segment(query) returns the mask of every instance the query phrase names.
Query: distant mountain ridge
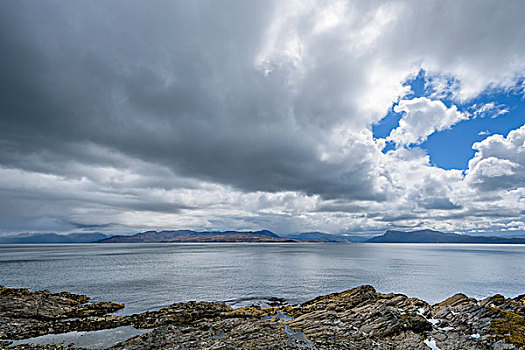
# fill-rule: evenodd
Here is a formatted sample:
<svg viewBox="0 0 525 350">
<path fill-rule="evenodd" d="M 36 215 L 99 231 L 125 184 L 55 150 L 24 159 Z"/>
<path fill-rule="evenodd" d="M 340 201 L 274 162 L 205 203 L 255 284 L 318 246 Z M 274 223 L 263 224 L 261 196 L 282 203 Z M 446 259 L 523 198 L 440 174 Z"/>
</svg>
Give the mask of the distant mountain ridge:
<svg viewBox="0 0 525 350">
<path fill-rule="evenodd" d="M 493 244 L 525 244 L 525 238 L 511 238 L 488 236 L 478 236 L 464 235 L 453 233 L 449 233 L 431 230 L 421 230 L 409 232 L 402 231 L 388 230 L 383 235 L 374 237 L 366 241 L 368 243 L 470 243 Z"/>
<path fill-rule="evenodd" d="M 154 243 L 177 242 L 317 242 L 340 243 L 456 243 L 501 244 L 525 244 L 525 237 L 511 237 L 475 236 L 429 230 L 420 230 L 408 232 L 404 231 L 388 230 L 382 235 L 373 237 L 367 236 L 349 236 L 338 234 L 332 234 L 320 232 L 305 232 L 280 236 L 268 230 L 252 231 L 210 231 L 176 230 L 165 230 L 163 231 L 147 231 L 129 235 L 120 235 L 110 236 L 99 232 L 93 233 L 72 233 L 63 235 L 54 233 L 29 233 L 0 237 L 0 244 L 53 244 L 76 243 Z"/>
<path fill-rule="evenodd" d="M 156 243 L 179 242 L 289 242 L 294 240 L 281 237 L 268 230 L 254 231 L 208 231 L 200 232 L 189 230 L 177 230 L 173 231 L 148 231 L 139 233 L 129 236 L 115 236 L 106 238 L 98 241 L 97 243 Z"/>
<path fill-rule="evenodd" d="M 299 240 L 300 241 L 319 242 L 342 243 L 348 243 L 352 242 L 355 243 L 362 242 L 366 241 L 369 237 L 363 236 L 347 236 L 339 234 L 334 234 L 319 232 L 304 232 L 302 233 L 294 234 L 284 236 L 286 237 Z"/>
<path fill-rule="evenodd" d="M 108 237 L 106 234 L 98 233 L 73 233 L 62 235 L 54 233 L 25 233 L 4 237 L 0 237 L 0 244 L 51 244 L 74 243 L 91 243 Z"/>
<path fill-rule="evenodd" d="M 338 243 L 345 242 L 349 242 L 346 237 L 341 235 L 335 234 L 330 234 L 319 232 L 306 232 L 302 233 L 289 235 L 287 237 L 298 240 L 303 241 L 317 241 Z"/>
</svg>

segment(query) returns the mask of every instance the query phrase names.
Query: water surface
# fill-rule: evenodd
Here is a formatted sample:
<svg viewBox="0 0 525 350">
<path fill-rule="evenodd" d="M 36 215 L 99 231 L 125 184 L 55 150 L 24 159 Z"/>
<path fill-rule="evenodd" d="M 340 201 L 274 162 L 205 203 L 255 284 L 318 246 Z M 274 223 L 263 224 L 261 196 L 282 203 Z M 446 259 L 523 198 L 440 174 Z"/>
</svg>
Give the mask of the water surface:
<svg viewBox="0 0 525 350">
<path fill-rule="evenodd" d="M 135 336 L 151 331 L 150 329 L 137 329 L 131 326 L 124 326 L 117 328 L 85 332 L 70 332 L 58 334 L 48 334 L 42 336 L 12 341 L 11 345 L 15 346 L 24 344 L 43 345 L 55 344 L 54 345 L 62 344 L 66 346 L 69 344 L 74 343 L 76 347 L 99 349 L 104 349 Z"/>
<path fill-rule="evenodd" d="M 193 300 L 225 301 L 235 306 L 259 303 L 272 296 L 285 297 L 289 303 L 303 302 L 316 296 L 342 290 L 368 283 L 382 292 L 397 292 L 421 298 L 432 303 L 440 301 L 458 291 L 479 298 L 498 293 L 511 297 L 525 293 L 525 245 L 401 244 L 260 243 L 211 243 L 187 244 L 97 244 L 53 245 L 0 245 L 0 284 L 12 287 L 26 287 L 32 289 L 64 290 L 89 295 L 95 300 L 106 300 L 125 303 L 124 313 L 132 313 L 162 307 L 175 302 Z"/>
</svg>

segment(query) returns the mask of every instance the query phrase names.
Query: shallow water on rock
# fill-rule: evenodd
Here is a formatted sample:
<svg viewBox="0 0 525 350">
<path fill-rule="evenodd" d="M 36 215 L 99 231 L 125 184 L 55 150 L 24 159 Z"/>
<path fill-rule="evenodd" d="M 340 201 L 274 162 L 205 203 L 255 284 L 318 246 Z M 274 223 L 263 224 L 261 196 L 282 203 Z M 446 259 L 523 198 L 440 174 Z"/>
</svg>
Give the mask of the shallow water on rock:
<svg viewBox="0 0 525 350">
<path fill-rule="evenodd" d="M 372 285 L 381 292 L 397 292 L 421 298 L 431 303 L 439 302 L 458 292 L 479 298 L 498 293 L 509 296 L 525 293 L 525 245 L 419 244 L 341 244 L 319 243 L 188 243 L 184 244 L 86 244 L 64 245 L 0 245 L 0 283 L 9 287 L 27 287 L 33 290 L 45 289 L 90 295 L 94 301 L 107 300 L 126 304 L 126 308 L 119 312 L 129 314 L 162 307 L 175 302 L 192 300 L 225 301 L 235 307 L 256 304 L 266 306 L 268 297 L 284 297 L 287 303 L 300 303 L 320 295 L 328 294 L 364 284 Z"/>
<path fill-rule="evenodd" d="M 151 330 L 147 329 L 137 329 L 132 326 L 125 326 L 116 328 L 103 330 L 84 332 L 70 332 L 59 334 L 50 334 L 42 336 L 20 340 L 15 340 L 11 345 L 31 344 L 38 345 L 58 344 L 62 343 L 66 345 L 72 343 L 77 347 L 97 349 L 102 349 L 110 347 L 118 343 L 138 335 L 141 335 Z"/>
<path fill-rule="evenodd" d="M 305 334 L 304 333 L 299 331 L 295 331 L 291 329 L 287 326 L 285 324 L 285 331 L 288 336 L 287 342 L 287 346 L 288 345 L 300 348 L 311 349 L 316 349 L 315 344 L 307 338 Z"/>
</svg>

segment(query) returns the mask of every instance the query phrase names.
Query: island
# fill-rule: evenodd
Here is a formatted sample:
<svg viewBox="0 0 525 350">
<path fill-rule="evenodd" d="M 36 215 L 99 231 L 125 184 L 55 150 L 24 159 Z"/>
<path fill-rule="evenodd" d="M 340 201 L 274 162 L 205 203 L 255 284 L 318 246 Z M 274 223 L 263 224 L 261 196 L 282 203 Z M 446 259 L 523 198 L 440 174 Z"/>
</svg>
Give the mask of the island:
<svg viewBox="0 0 525 350">
<path fill-rule="evenodd" d="M 71 332 L 99 332 L 104 330 L 124 334 L 123 328 L 140 330 L 139 334 L 112 344 L 109 349 L 302 349 L 521 349 L 525 346 L 525 294 L 510 299 L 498 294 L 479 300 L 458 293 L 437 304 L 431 305 L 422 300 L 395 293 L 381 294 L 371 286 L 364 285 L 344 291 L 318 297 L 299 305 L 290 305 L 280 298 L 271 298 L 272 307 L 249 306 L 235 309 L 222 302 L 193 301 L 176 303 L 163 308 L 130 315 L 112 313 L 125 307 L 121 304 L 109 302 L 91 302 L 87 296 L 65 292 L 57 293 L 0 287 L 0 348 L 8 349 L 81 349 L 72 344 L 33 345 L 31 341 L 34 337 Z"/>
</svg>

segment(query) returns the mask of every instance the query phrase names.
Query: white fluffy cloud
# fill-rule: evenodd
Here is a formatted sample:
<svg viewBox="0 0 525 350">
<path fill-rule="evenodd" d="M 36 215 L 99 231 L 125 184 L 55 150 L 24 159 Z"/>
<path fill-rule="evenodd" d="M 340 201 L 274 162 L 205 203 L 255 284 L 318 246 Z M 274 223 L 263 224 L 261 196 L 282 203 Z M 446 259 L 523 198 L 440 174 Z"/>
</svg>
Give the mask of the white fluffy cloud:
<svg viewBox="0 0 525 350">
<path fill-rule="evenodd" d="M 466 180 L 473 186 L 479 187 L 484 190 L 496 190 L 517 188 L 525 186 L 525 125 L 520 128 L 512 131 L 505 138 L 501 135 L 493 135 L 480 142 L 474 143 L 473 148 L 476 152 L 475 156 L 469 162 L 469 166 Z"/>
<path fill-rule="evenodd" d="M 396 113 L 404 113 L 399 122 L 399 126 L 392 131 L 387 139 L 394 142 L 399 145 L 405 145 L 418 144 L 424 142 L 428 136 L 435 132 L 444 130 L 467 118 L 464 114 L 458 111 L 456 105 L 449 108 L 442 102 L 422 97 L 409 100 L 402 100 L 393 108 Z"/>
</svg>

